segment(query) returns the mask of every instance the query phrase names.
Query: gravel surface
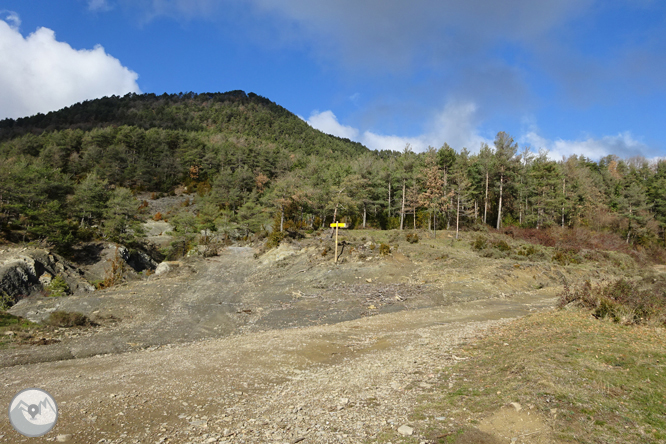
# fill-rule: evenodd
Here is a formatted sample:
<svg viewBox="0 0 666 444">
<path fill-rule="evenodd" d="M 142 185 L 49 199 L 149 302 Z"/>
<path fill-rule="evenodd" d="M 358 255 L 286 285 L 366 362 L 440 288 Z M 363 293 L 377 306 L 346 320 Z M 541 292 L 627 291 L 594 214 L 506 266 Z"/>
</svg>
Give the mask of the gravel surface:
<svg viewBox="0 0 666 444">
<path fill-rule="evenodd" d="M 431 392 L 439 377 L 438 370 L 457 360 L 456 350 L 484 335 L 495 326 L 510 321 L 505 316 L 521 311 L 525 313 L 550 306 L 554 300 L 533 298 L 520 301 L 470 302 L 448 307 L 389 313 L 336 324 L 248 333 L 185 344 L 154 347 L 136 352 L 5 368 L 0 378 L 3 387 L 0 403 L 7 405 L 14 394 L 26 387 L 41 387 L 54 396 L 60 409 L 59 421 L 52 432 L 40 439 L 23 438 L 12 429 L 6 417 L 0 421 L 0 442 L 24 442 L 45 440 L 84 443 L 264 443 L 355 443 L 391 439 L 399 443 L 402 435 L 397 431 L 413 429 L 413 437 L 428 443 L 423 436 L 429 422 L 447 420 L 431 418 L 410 422 L 409 417 L 422 394 Z M 450 390 L 455 390 L 455 381 L 448 381 Z"/>
</svg>

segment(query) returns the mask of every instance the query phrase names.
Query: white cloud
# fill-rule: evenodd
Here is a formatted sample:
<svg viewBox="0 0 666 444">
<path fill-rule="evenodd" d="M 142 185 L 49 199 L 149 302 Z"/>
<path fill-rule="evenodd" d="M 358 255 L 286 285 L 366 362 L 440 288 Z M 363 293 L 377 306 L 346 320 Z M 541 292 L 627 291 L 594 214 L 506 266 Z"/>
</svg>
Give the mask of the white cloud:
<svg viewBox="0 0 666 444">
<path fill-rule="evenodd" d="M 320 113 L 316 111 L 313 112 L 307 122 L 312 127 L 328 134 L 343 138 L 347 138 L 351 140 L 357 140 L 359 132 L 357 129 L 340 124 L 332 111 L 328 110 Z"/>
<path fill-rule="evenodd" d="M 464 146 L 471 152 L 477 152 L 483 142 L 493 147 L 493 140 L 482 136 L 479 130 L 480 121 L 477 116 L 477 106 L 472 102 L 452 102 L 434 116 L 425 133 L 412 137 L 379 134 L 368 130 L 362 132 L 356 128 L 340 124 L 333 111 L 313 112 L 307 123 L 325 133 L 357 141 L 374 150 L 383 150 L 402 151 L 408 143 L 416 153 L 424 151 L 430 146 L 438 148 L 447 143 L 459 152 Z M 646 144 L 636 139 L 629 131 L 599 138 L 587 137 L 576 140 L 567 140 L 561 139 L 549 140 L 541 136 L 537 126 L 532 119 L 526 119 L 527 129 L 525 133 L 516 139 L 521 146 L 529 145 L 534 152 L 545 149 L 551 159 L 558 160 L 575 154 L 584 156 L 595 160 L 613 153 L 622 158 L 637 156 L 651 157 L 652 151 Z"/>
<path fill-rule="evenodd" d="M 363 132 L 363 137 L 359 141 L 364 145 L 373 150 L 382 150 L 401 151 L 405 148 L 407 144 L 411 145 L 412 149 L 416 151 L 422 151 L 427 147 L 427 143 L 424 147 L 421 137 L 409 138 L 410 137 L 391 136 L 376 134 L 369 131 Z"/>
<path fill-rule="evenodd" d="M 482 143 L 492 143 L 492 141 L 481 136 L 478 131 L 477 106 L 471 102 L 452 102 L 434 116 L 423 134 L 413 137 L 407 137 L 380 134 L 367 130 L 362 132 L 356 128 L 340 124 L 335 115 L 332 111 L 314 112 L 307 121 L 313 127 L 323 132 L 357 141 L 374 150 L 386 150 L 401 151 L 409 143 L 413 150 L 418 152 L 427 150 L 428 146 L 439 147 L 446 143 L 458 150 L 466 146 L 472 152 L 477 151 Z"/>
<path fill-rule="evenodd" d="M 35 32 L 24 38 L 17 28 L 11 26 L 5 21 L 0 20 L 0 118 L 15 118 L 31 115 L 36 113 L 53 111 L 80 101 L 111 95 L 123 95 L 130 92 L 141 92 L 136 82 L 138 75 L 121 64 L 119 60 L 107 54 L 102 46 L 97 46 L 91 50 L 84 49 L 76 50 L 66 43 L 57 41 L 52 30 L 45 28 L 38 28 Z"/>
<path fill-rule="evenodd" d="M 91 11 L 102 11 L 102 12 L 111 10 L 113 8 L 112 7 L 107 0 L 88 0 L 88 9 Z"/>
<path fill-rule="evenodd" d="M 612 154 L 616 155 L 622 158 L 627 158 L 635 156 L 644 156 L 649 157 L 652 150 L 645 144 L 634 138 L 630 132 L 624 132 L 611 136 L 604 136 L 600 138 L 587 137 L 577 140 L 565 140 L 561 139 L 553 140 L 548 140 L 542 137 L 535 131 L 530 131 L 520 138 L 520 142 L 529 144 L 536 152 L 540 149 L 546 149 L 550 158 L 555 160 L 559 160 L 563 157 L 568 157 L 575 154 L 584 156 L 595 160 L 606 156 Z"/>
<path fill-rule="evenodd" d="M 12 29 L 18 30 L 21 24 L 20 16 L 16 12 L 8 10 L 0 10 L 0 16 L 4 16 L 4 20 L 7 22 Z"/>
</svg>

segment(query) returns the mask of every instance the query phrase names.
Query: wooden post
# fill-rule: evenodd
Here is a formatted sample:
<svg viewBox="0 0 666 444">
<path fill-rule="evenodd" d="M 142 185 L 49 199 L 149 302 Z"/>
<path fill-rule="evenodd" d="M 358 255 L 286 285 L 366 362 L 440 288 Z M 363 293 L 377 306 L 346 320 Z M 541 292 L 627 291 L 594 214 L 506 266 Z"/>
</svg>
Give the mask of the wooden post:
<svg viewBox="0 0 666 444">
<path fill-rule="evenodd" d="M 333 262 L 337 263 L 338 253 L 338 231 L 339 229 L 337 224 L 336 223 L 335 232 L 335 261 Z"/>
<path fill-rule="evenodd" d="M 330 224 L 330 228 L 335 228 L 335 252 L 334 263 L 337 263 L 338 253 L 338 230 L 341 226 L 341 228 L 346 228 L 346 223 L 342 223 L 337 222 L 335 223 Z"/>
</svg>

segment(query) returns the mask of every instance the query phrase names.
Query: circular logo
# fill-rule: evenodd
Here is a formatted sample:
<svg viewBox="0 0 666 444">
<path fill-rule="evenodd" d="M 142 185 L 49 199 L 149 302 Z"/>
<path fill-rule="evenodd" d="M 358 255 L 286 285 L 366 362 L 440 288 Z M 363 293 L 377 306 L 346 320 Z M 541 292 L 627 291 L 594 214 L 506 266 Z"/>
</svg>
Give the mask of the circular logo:
<svg viewBox="0 0 666 444">
<path fill-rule="evenodd" d="M 28 437 L 38 437 L 47 433 L 55 426 L 58 416 L 57 404 L 51 395 L 41 389 L 33 388 L 21 390 L 17 395 L 15 395 L 9 407 L 9 415 L 10 421 L 15 430 L 21 434 Z"/>
</svg>

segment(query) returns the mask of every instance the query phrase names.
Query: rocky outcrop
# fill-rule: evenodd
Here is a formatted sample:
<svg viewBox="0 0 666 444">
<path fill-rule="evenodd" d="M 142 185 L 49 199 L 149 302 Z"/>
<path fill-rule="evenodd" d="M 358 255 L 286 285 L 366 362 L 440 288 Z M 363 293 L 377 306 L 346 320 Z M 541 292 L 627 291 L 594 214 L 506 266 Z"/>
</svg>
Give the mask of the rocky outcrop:
<svg viewBox="0 0 666 444">
<path fill-rule="evenodd" d="M 11 305 L 26 296 L 45 290 L 56 276 L 60 276 L 67 284 L 69 293 L 76 293 L 94 291 L 94 287 L 84 278 L 82 271 L 60 256 L 43 249 L 13 248 L 0 251 L 0 294 L 5 295 L 7 302 Z"/>
<path fill-rule="evenodd" d="M 103 281 L 107 278 L 112 269 L 112 265 L 115 261 L 117 266 L 122 267 L 122 272 L 125 277 L 132 277 L 146 270 L 155 270 L 161 258 L 154 259 L 149 253 L 154 253 L 148 250 L 130 249 L 121 245 L 111 243 L 93 242 L 80 247 L 77 252 L 77 262 L 79 262 L 86 278 L 91 282 Z"/>
</svg>

